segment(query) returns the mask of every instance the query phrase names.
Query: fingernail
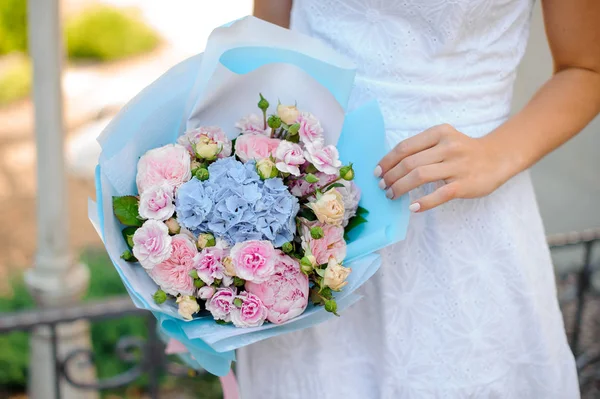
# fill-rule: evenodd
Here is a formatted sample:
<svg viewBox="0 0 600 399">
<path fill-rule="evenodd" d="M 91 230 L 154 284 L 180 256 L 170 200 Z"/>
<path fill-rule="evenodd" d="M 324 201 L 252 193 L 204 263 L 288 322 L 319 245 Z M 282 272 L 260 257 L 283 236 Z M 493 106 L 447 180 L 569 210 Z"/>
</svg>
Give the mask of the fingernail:
<svg viewBox="0 0 600 399">
<path fill-rule="evenodd" d="M 378 184 L 379 188 L 383 190 L 387 187 L 386 184 L 385 180 L 383 179 L 381 179 Z"/>
<path fill-rule="evenodd" d="M 414 203 L 412 203 L 409 207 L 409 211 L 414 212 L 415 212 L 419 211 L 421 207 L 420 203 L 416 202 Z"/>
<path fill-rule="evenodd" d="M 390 199 L 392 199 L 394 196 L 393 190 L 390 187 L 386 192 L 386 197 Z"/>
<path fill-rule="evenodd" d="M 380 177 L 382 174 L 382 169 L 379 165 L 375 168 L 374 172 L 374 176 L 376 177 Z"/>
</svg>

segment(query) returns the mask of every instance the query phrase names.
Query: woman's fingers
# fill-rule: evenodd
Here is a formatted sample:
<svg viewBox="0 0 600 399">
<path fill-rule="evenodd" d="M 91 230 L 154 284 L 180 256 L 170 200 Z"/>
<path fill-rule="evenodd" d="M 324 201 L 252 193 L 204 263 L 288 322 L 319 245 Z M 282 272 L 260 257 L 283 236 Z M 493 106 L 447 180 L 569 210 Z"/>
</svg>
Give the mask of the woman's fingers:
<svg viewBox="0 0 600 399">
<path fill-rule="evenodd" d="M 403 177 L 392 184 L 386 191 L 386 196 L 391 199 L 395 199 L 412 190 L 424 184 L 438 181 L 450 178 L 450 172 L 445 163 L 436 163 L 418 167 L 407 174 Z"/>
<path fill-rule="evenodd" d="M 379 184 L 380 188 L 384 189 L 393 185 L 398 180 L 402 178 L 412 171 L 420 167 L 441 162 L 443 161 L 444 150 L 439 146 L 435 146 L 424 151 L 412 155 L 405 158 L 396 165 L 385 174 Z"/>
<path fill-rule="evenodd" d="M 445 134 L 449 133 L 453 128 L 449 125 L 437 125 L 401 142 L 380 161 L 374 172 L 376 177 L 380 177 L 384 175 L 395 166 L 404 159 L 412 155 L 435 146 Z"/>
<path fill-rule="evenodd" d="M 410 210 L 414 212 L 419 212 L 426 211 L 433 208 L 443 204 L 459 196 L 458 191 L 458 182 L 451 182 L 440 187 L 432 193 L 427 195 L 412 203 L 409 207 Z"/>
</svg>

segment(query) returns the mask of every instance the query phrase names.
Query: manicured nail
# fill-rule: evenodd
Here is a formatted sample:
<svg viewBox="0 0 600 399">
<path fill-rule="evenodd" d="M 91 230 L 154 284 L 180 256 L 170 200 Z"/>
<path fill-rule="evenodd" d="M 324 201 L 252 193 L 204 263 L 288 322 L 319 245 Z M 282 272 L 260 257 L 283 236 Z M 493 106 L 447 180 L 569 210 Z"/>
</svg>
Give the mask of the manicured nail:
<svg viewBox="0 0 600 399">
<path fill-rule="evenodd" d="M 379 188 L 383 190 L 387 187 L 386 184 L 385 180 L 383 179 L 381 179 L 378 184 Z"/>
<path fill-rule="evenodd" d="M 381 177 L 382 173 L 382 169 L 379 165 L 375 168 L 374 172 L 374 176 L 377 177 Z"/>
<path fill-rule="evenodd" d="M 386 197 L 390 199 L 392 199 L 394 196 L 393 190 L 390 187 L 386 192 Z"/>
<path fill-rule="evenodd" d="M 413 203 L 409 206 L 409 210 L 412 212 L 416 212 L 420 210 L 421 206 L 420 203 L 416 202 L 414 203 Z"/>
</svg>

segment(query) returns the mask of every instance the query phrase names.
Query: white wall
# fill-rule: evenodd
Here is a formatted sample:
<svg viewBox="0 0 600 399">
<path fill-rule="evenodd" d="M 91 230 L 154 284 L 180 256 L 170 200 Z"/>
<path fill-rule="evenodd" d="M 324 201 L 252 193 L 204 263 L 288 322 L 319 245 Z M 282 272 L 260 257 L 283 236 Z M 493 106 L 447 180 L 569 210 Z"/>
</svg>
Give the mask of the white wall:
<svg viewBox="0 0 600 399">
<path fill-rule="evenodd" d="M 548 156 L 532 169 L 532 173 L 540 207 L 548 234 L 595 227 L 600 227 L 600 118 L 596 118 L 583 132 L 558 150 Z M 552 69 L 552 62 L 545 35 L 540 4 L 538 0 L 534 12 L 528 49 L 520 68 L 516 86 L 513 109 L 518 110 L 525 104 L 539 86 L 550 76 Z"/>
</svg>

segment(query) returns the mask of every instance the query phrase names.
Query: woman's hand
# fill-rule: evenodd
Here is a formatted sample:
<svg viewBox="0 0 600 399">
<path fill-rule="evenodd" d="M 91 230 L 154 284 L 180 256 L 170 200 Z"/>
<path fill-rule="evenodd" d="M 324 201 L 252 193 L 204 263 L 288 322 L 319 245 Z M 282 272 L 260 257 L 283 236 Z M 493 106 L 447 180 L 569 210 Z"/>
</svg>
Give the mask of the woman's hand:
<svg viewBox="0 0 600 399">
<path fill-rule="evenodd" d="M 380 161 L 374 173 L 378 177 L 383 177 L 379 184 L 381 188 L 386 190 L 386 196 L 391 199 L 395 199 L 424 184 L 443 180 L 446 184 L 429 194 L 412 203 L 409 208 L 413 212 L 425 211 L 456 198 L 473 198 L 488 195 L 505 182 L 511 175 L 510 161 L 500 148 L 494 148 L 493 144 L 484 138 L 471 138 L 458 131 L 448 124 L 433 127 L 401 142 Z"/>
</svg>

